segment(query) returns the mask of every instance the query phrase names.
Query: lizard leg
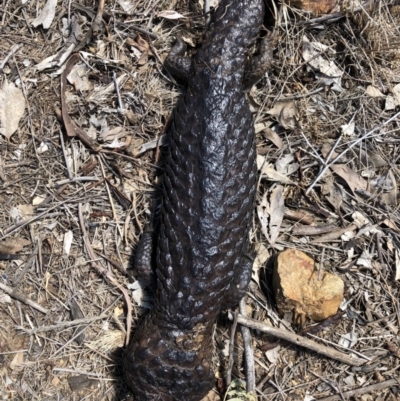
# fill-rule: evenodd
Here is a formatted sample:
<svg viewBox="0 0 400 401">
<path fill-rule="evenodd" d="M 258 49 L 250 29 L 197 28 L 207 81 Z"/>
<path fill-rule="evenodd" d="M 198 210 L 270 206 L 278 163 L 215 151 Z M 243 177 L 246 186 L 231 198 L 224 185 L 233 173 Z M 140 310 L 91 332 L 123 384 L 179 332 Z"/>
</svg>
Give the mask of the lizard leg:
<svg viewBox="0 0 400 401">
<path fill-rule="evenodd" d="M 154 236 L 153 231 L 150 227 L 144 231 L 142 236 L 138 244 L 135 257 L 134 263 L 134 267 L 138 274 L 138 278 L 142 281 L 145 286 L 151 289 L 155 289 L 156 281 L 155 265 L 154 260 L 155 260 L 154 249 Z"/>
<path fill-rule="evenodd" d="M 249 59 L 246 65 L 243 86 L 245 90 L 249 90 L 256 83 L 262 78 L 269 68 L 271 64 L 272 60 L 272 38 L 271 33 L 263 38 L 259 46 L 259 54 Z"/>
<path fill-rule="evenodd" d="M 165 67 L 175 76 L 185 81 L 188 79 L 192 62 L 191 58 L 184 56 L 187 48 L 186 44 L 182 40 L 178 39 L 174 46 L 172 48 L 170 52 L 165 61 Z"/>
<path fill-rule="evenodd" d="M 238 304 L 245 294 L 247 290 L 249 284 L 251 280 L 252 272 L 252 268 L 254 259 L 248 254 L 243 254 L 240 258 L 239 262 L 236 267 L 235 272 L 234 278 L 229 289 L 223 308 L 224 309 L 232 308 Z"/>
</svg>

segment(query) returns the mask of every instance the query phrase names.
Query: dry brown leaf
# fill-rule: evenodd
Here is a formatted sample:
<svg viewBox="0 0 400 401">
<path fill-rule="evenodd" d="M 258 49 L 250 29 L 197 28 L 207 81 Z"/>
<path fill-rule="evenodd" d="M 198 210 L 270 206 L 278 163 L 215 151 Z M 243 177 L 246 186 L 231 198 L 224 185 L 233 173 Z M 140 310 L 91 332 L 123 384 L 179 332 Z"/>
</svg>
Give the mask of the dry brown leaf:
<svg viewBox="0 0 400 401">
<path fill-rule="evenodd" d="M 14 238 L 8 238 L 0 242 L 0 253 L 3 254 L 15 254 L 21 251 L 23 248 L 31 243 L 30 241 L 20 237 L 16 237 Z"/>
<path fill-rule="evenodd" d="M 306 35 L 303 36 L 302 50 L 302 54 L 305 61 L 312 67 L 317 71 L 320 71 L 323 75 L 321 82 L 325 85 L 332 85 L 332 90 L 341 91 L 343 90 L 341 86 L 341 76 L 343 75 L 343 71 L 331 60 L 327 61 L 327 54 L 329 49 L 331 54 L 335 52 L 327 46 L 319 42 L 310 42 Z"/>
<path fill-rule="evenodd" d="M 83 143 L 89 147 L 94 150 L 98 150 L 98 145 L 95 140 L 89 137 L 86 132 L 73 121 L 68 112 L 68 106 L 67 106 L 65 93 L 67 84 L 67 77 L 73 67 L 80 59 L 79 55 L 80 54 L 76 53 L 70 57 L 61 76 L 61 94 L 62 116 L 63 122 L 68 136 L 71 137 L 77 136 Z"/>
<path fill-rule="evenodd" d="M 110 141 L 124 137 L 128 134 L 127 133 L 123 128 L 124 127 L 116 127 L 109 130 L 107 130 L 101 133 L 99 137 L 104 141 Z"/>
<path fill-rule="evenodd" d="M 55 16 L 55 13 L 57 4 L 57 0 L 48 0 L 41 12 L 39 16 L 34 20 L 33 20 L 31 24 L 34 27 L 38 27 L 36 26 L 42 25 L 44 29 L 48 29 L 50 26 Z"/>
<path fill-rule="evenodd" d="M 142 52 L 149 54 L 152 54 L 151 50 L 148 43 L 139 35 L 137 35 L 136 40 L 130 40 L 129 44 L 135 47 Z"/>
<path fill-rule="evenodd" d="M 400 280 L 400 254 L 398 249 L 396 249 L 395 252 L 395 281 Z"/>
<path fill-rule="evenodd" d="M 396 84 L 391 90 L 392 94 L 388 95 L 387 95 L 385 103 L 385 110 L 388 111 L 393 110 L 398 106 L 400 105 L 400 84 Z"/>
<path fill-rule="evenodd" d="M 366 90 L 366 94 L 370 96 L 375 98 L 376 97 L 384 97 L 385 95 L 377 88 L 371 85 L 369 85 Z"/>
<path fill-rule="evenodd" d="M 267 249 L 264 244 L 260 243 L 257 243 L 255 247 L 256 255 L 256 256 L 253 263 L 252 272 L 252 279 L 259 285 L 260 285 L 259 280 L 259 270 L 264 264 L 268 259 L 270 255 Z"/>
<path fill-rule="evenodd" d="M 267 139 L 273 143 L 278 149 L 283 149 L 281 148 L 285 145 L 284 144 L 282 140 L 278 134 L 272 129 L 270 128 L 266 128 L 262 133 L 263 137 L 266 139 Z"/>
<path fill-rule="evenodd" d="M 73 232 L 70 230 L 68 230 L 64 235 L 63 248 L 64 254 L 69 255 L 71 249 L 73 238 Z"/>
<path fill-rule="evenodd" d="M 295 102 L 291 100 L 286 101 L 282 101 L 275 103 L 274 107 L 266 112 L 273 116 L 283 128 L 288 129 L 293 129 L 297 128 L 298 112 L 297 106 Z"/>
<path fill-rule="evenodd" d="M 295 210 L 291 209 L 285 207 L 284 214 L 284 216 L 288 219 L 305 224 L 309 225 L 313 224 L 315 220 L 315 216 L 303 210 L 299 210 L 299 209 Z"/>
<path fill-rule="evenodd" d="M 0 294 L 0 303 L 11 303 L 11 297 L 9 295 L 5 294 Z"/>
<path fill-rule="evenodd" d="M 321 154 L 326 160 L 332 148 L 332 145 L 329 143 L 324 143 L 321 148 Z M 333 151 L 330 158 L 326 161 L 331 161 L 337 157 L 339 155 L 334 151 Z"/>
<path fill-rule="evenodd" d="M 396 178 L 392 170 L 389 170 L 387 174 L 379 176 L 370 182 L 372 187 L 380 193 L 379 197 L 388 205 L 395 205 L 397 202 L 397 185 Z"/>
<path fill-rule="evenodd" d="M 122 9 L 127 13 L 131 13 L 130 12 L 133 8 L 135 4 L 136 3 L 132 0 L 117 0 Z"/>
<path fill-rule="evenodd" d="M 163 146 L 168 145 L 168 136 L 164 134 L 158 138 L 150 141 L 139 146 L 136 146 L 132 147 L 131 154 L 135 157 L 137 157 L 141 155 L 149 150 L 154 149 L 158 146 Z"/>
<path fill-rule="evenodd" d="M 354 195 L 357 189 L 368 190 L 368 185 L 367 181 L 363 179 L 360 175 L 354 172 L 348 165 L 342 164 L 336 164 L 331 166 L 331 169 L 344 180 L 345 180 L 347 184 L 350 188 Z"/>
<path fill-rule="evenodd" d="M 263 233 L 273 247 L 279 235 L 281 224 L 283 220 L 284 211 L 284 207 L 283 186 L 277 184 L 275 187 L 265 193 L 261 202 L 257 209 L 258 216 L 261 223 Z"/>
<path fill-rule="evenodd" d="M 343 125 L 341 127 L 342 132 L 343 136 L 350 136 L 354 135 L 355 125 L 355 123 L 351 122 L 351 123 Z"/>
<path fill-rule="evenodd" d="M 341 192 L 342 188 L 335 184 L 332 174 L 329 174 L 325 180 L 325 181 L 322 186 L 322 193 L 335 209 L 336 212 L 338 212 L 342 203 L 343 199 L 343 195 Z"/>
<path fill-rule="evenodd" d="M 76 91 L 80 91 L 82 92 L 87 91 L 91 89 L 91 85 L 87 74 L 87 68 L 85 64 L 81 63 L 74 66 L 71 71 L 68 75 L 67 78 L 69 83 L 73 85 Z"/>
<path fill-rule="evenodd" d="M 24 361 L 24 353 L 22 352 L 17 352 L 14 357 L 9 366 L 9 367 L 11 370 L 15 370 L 22 367 L 20 366 L 23 365 Z"/>
<path fill-rule="evenodd" d="M 286 175 L 284 176 L 289 176 L 298 170 L 300 166 L 299 165 L 295 160 L 294 154 L 290 153 L 282 156 L 276 161 L 275 166 L 277 172 Z"/>
<path fill-rule="evenodd" d="M 261 178 L 265 178 L 271 181 L 279 182 L 283 184 L 286 184 L 291 183 L 291 180 L 285 175 L 276 171 L 273 165 L 268 163 L 266 163 L 262 166 L 261 173 Z"/>
<path fill-rule="evenodd" d="M 172 19 L 177 19 L 186 18 L 186 17 L 179 13 L 175 11 L 171 10 L 166 10 L 158 13 L 157 16 L 161 18 Z"/>
<path fill-rule="evenodd" d="M 9 140 L 13 133 L 17 130 L 20 120 L 24 114 L 25 109 L 26 105 L 25 98 L 21 89 L 20 89 L 13 84 L 5 80 L 2 88 L 0 91 L 0 134 L 4 135 Z"/>
<path fill-rule="evenodd" d="M 330 242 L 339 238 L 345 233 L 350 232 L 352 232 L 357 229 L 357 225 L 355 224 L 350 224 L 350 225 L 344 228 L 338 229 L 331 232 L 327 234 L 313 240 L 309 242 L 313 244 L 315 243 L 324 242 Z"/>
<path fill-rule="evenodd" d="M 397 232 L 398 233 L 400 232 L 399 228 L 396 226 L 394 222 L 393 223 L 390 219 L 386 219 L 380 224 L 384 224 L 389 228 Z"/>
<path fill-rule="evenodd" d="M 369 149 L 365 149 L 357 147 L 356 150 L 356 154 L 359 154 L 361 160 L 362 166 L 364 166 L 367 168 L 371 168 L 373 169 L 387 166 L 388 164 L 386 160 L 379 154 L 374 151 Z"/>
<path fill-rule="evenodd" d="M 37 206 L 42 203 L 45 199 L 44 197 L 40 196 L 35 196 L 32 201 L 32 205 L 35 206 Z"/>
<path fill-rule="evenodd" d="M 385 106 L 385 111 L 390 111 L 395 109 L 397 105 L 396 99 L 393 96 L 389 95 L 386 97 Z"/>
<path fill-rule="evenodd" d="M 34 209 L 33 205 L 18 205 L 19 214 L 22 219 L 26 219 L 32 217 L 34 214 Z"/>
<path fill-rule="evenodd" d="M 392 92 L 394 96 L 396 103 L 396 105 L 400 105 L 400 84 L 396 84 L 392 89 Z"/>
<path fill-rule="evenodd" d="M 301 236 L 317 235 L 329 232 L 330 232 L 338 227 L 332 224 L 321 224 L 317 225 L 297 225 L 293 227 L 292 232 L 293 235 L 303 235 Z"/>
</svg>

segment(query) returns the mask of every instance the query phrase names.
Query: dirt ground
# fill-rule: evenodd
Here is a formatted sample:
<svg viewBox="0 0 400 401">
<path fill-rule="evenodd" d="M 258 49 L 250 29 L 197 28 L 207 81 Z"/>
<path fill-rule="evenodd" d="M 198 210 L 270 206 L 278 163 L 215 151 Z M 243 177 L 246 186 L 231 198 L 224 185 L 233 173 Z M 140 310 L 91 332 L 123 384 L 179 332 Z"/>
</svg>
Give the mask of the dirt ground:
<svg viewBox="0 0 400 401">
<path fill-rule="evenodd" d="M 120 361 L 132 307 L 132 331 L 151 303 L 151 294 L 143 293 L 131 268 L 136 245 L 151 215 L 162 169 L 163 154 L 168 140 L 164 133 L 172 109 L 184 87 L 163 68 L 163 61 L 178 36 L 189 44 L 189 55 L 200 44 L 204 27 L 202 4 L 175 0 L 118 0 L 105 3 L 102 19 L 96 19 L 97 1 L 3 0 L 0 10 L 0 237 L 0 398 L 6 400 L 125 400 L 130 396 L 121 374 Z M 398 206 L 400 127 L 400 2 L 388 0 L 359 3 L 348 1 L 320 16 L 284 4 L 269 2 L 263 33 L 274 30 L 273 63 L 268 73 L 248 94 L 256 126 L 259 173 L 257 201 L 249 240 L 257 255 L 245 312 L 262 325 L 301 334 L 318 346 L 315 351 L 257 330 L 251 330 L 255 370 L 256 393 L 259 400 L 400 400 L 400 249 L 400 217 Z M 318 268 L 344 280 L 344 298 L 337 315 L 318 325 L 305 315 L 299 327 L 292 323 L 293 316 L 279 314 L 271 285 L 273 259 L 283 249 L 297 249 L 314 258 Z M 215 333 L 215 356 L 216 386 L 208 400 L 222 400 L 225 396 L 232 322 L 222 314 Z M 243 359 L 243 339 L 239 329 L 234 339 L 232 378 L 247 380 Z M 358 367 L 319 352 L 322 347 L 364 360 Z M 253 399 L 243 391 L 230 387 L 225 399 Z"/>
</svg>

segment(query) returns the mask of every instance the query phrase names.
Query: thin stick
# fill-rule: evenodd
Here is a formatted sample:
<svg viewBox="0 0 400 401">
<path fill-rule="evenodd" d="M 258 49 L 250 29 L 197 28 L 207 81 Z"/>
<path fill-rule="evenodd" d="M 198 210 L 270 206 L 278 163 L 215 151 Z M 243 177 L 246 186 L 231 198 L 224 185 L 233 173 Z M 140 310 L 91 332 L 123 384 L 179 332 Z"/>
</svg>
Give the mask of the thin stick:
<svg viewBox="0 0 400 401">
<path fill-rule="evenodd" d="M 117 80 L 115 70 L 113 73 L 113 80 L 117 96 L 118 104 L 119 108 L 118 112 L 122 114 L 124 113 L 124 109 L 123 105 Z"/>
<path fill-rule="evenodd" d="M 97 182 L 101 180 L 97 177 L 91 176 L 82 176 L 80 177 L 75 177 L 71 179 L 66 179 L 58 181 L 55 184 L 58 186 L 62 186 L 66 184 L 73 183 L 82 182 L 86 182 L 90 181 Z"/>
<path fill-rule="evenodd" d="M 226 384 L 227 388 L 229 386 L 231 382 L 232 370 L 234 358 L 234 343 L 237 324 L 238 311 L 236 310 L 235 310 L 233 322 L 231 329 L 231 334 L 229 348 L 229 354 L 228 367 L 226 377 Z"/>
<path fill-rule="evenodd" d="M 63 136 L 61 129 L 59 131 L 60 136 L 60 140 L 63 154 L 64 155 L 65 163 L 68 175 L 69 181 L 73 180 L 73 176 L 69 165 L 64 141 Z"/>
<path fill-rule="evenodd" d="M 21 44 L 17 44 L 13 46 L 10 51 L 4 59 L 0 64 L 0 72 L 2 72 L 9 59 L 24 45 Z"/>
<path fill-rule="evenodd" d="M 120 222 L 119 222 L 116 210 L 115 209 L 113 200 L 107 181 L 105 181 L 105 186 L 109 199 L 113 215 L 113 217 L 116 223 L 116 227 L 121 237 L 122 239 L 123 237 L 123 233 L 119 225 Z M 101 155 L 97 155 L 99 163 L 103 176 L 104 180 L 105 179 L 107 178 L 105 172 Z M 91 259 L 95 259 L 94 257 Z"/>
<path fill-rule="evenodd" d="M 311 350 L 346 364 L 354 366 L 359 366 L 367 362 L 364 359 L 351 355 L 346 354 L 321 344 L 319 344 L 309 339 L 282 329 L 278 329 L 245 317 L 242 315 L 238 315 L 238 323 L 274 336 L 285 340 L 297 345 Z"/>
<path fill-rule="evenodd" d="M 204 0 L 204 9 L 205 23 L 206 27 L 207 27 L 210 21 L 210 1 L 208 0 Z"/>
<path fill-rule="evenodd" d="M 251 333 L 248 327 L 242 325 L 241 330 L 244 346 L 244 354 L 246 370 L 246 392 L 255 395 L 256 386 L 255 375 L 254 350 L 253 350 Z M 247 318 L 246 303 L 246 296 L 239 302 L 239 308 L 241 315 Z"/>
<path fill-rule="evenodd" d="M 68 321 L 60 322 L 56 324 L 47 326 L 41 326 L 37 328 L 30 330 L 26 330 L 27 334 L 29 334 L 29 335 L 38 333 L 43 332 L 55 330 L 55 331 L 59 331 L 60 329 L 72 327 L 83 324 L 87 324 L 97 320 L 108 318 L 108 316 L 103 314 L 102 315 L 85 318 L 73 320 L 74 321 Z M 18 328 L 22 329 L 22 327 Z"/>
<path fill-rule="evenodd" d="M 99 0 L 98 5 L 98 7 L 96 15 L 93 21 L 91 26 L 93 34 L 96 37 L 101 33 L 102 29 L 102 25 L 103 21 L 102 20 L 104 8 L 105 0 Z"/>
<path fill-rule="evenodd" d="M 353 390 L 348 391 L 343 393 L 343 397 L 347 398 L 373 392 L 389 387 L 394 386 L 398 386 L 400 383 L 400 379 L 389 379 L 389 380 L 364 387 Z M 335 401 L 342 400 L 341 395 L 334 395 L 327 397 L 323 398 L 319 398 L 318 401 Z"/>
<path fill-rule="evenodd" d="M 33 301 L 28 297 L 25 295 L 6 285 L 0 282 L 0 289 L 7 293 L 9 295 L 13 298 L 18 300 L 26 304 L 43 313 L 46 314 L 48 313 L 48 310 L 37 303 Z"/>
</svg>

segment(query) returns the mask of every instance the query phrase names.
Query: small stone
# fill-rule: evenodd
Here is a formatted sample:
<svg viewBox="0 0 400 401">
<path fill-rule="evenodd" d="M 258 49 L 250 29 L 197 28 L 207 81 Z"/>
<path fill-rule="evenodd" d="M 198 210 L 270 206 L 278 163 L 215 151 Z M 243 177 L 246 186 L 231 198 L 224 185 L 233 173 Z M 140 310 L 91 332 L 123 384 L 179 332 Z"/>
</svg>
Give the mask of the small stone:
<svg viewBox="0 0 400 401">
<path fill-rule="evenodd" d="M 314 260 L 301 251 L 289 249 L 280 253 L 276 259 L 273 274 L 273 284 L 278 310 L 283 315 L 289 313 L 293 313 L 293 323 L 298 324 L 304 323 L 306 316 L 310 317 L 313 321 L 321 321 L 337 313 L 337 311 L 343 299 L 344 285 L 343 281 L 338 277 L 330 273 L 322 271 L 320 280 L 318 271 L 316 270 Z"/>
</svg>

